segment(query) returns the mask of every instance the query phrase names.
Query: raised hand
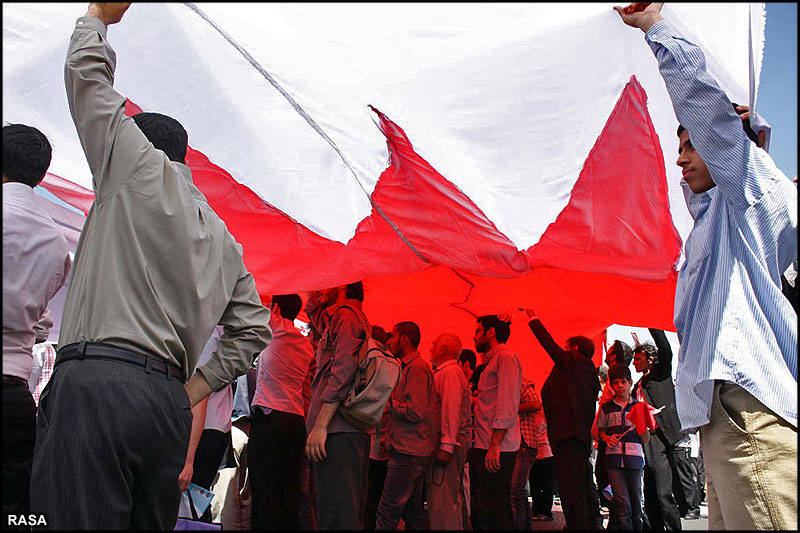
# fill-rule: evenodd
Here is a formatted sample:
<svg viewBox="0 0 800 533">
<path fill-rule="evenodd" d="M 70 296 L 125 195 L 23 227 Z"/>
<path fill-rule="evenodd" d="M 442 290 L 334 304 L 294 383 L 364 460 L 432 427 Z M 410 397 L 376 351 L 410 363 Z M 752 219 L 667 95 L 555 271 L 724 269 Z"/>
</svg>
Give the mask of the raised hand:
<svg viewBox="0 0 800 533">
<path fill-rule="evenodd" d="M 644 3 L 634 2 L 624 8 L 620 6 L 615 6 L 614 10 L 618 12 L 625 24 L 633 27 L 640 28 L 643 32 L 647 32 L 652 25 L 663 19 L 660 13 L 663 3 Z"/>
<path fill-rule="evenodd" d="M 122 3 L 108 3 L 99 2 L 95 3 L 90 3 L 87 11 L 86 16 L 91 16 L 97 18 L 103 22 L 106 26 L 120 22 L 125 12 L 130 6 L 132 2 Z"/>
</svg>

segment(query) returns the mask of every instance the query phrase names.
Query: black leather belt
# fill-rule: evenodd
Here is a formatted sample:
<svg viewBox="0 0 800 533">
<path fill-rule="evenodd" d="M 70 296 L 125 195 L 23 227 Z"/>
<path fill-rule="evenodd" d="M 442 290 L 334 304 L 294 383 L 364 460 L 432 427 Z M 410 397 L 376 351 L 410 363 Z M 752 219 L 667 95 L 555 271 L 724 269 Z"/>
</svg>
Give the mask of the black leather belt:
<svg viewBox="0 0 800 533">
<path fill-rule="evenodd" d="M 101 343 L 88 343 L 83 341 L 64 346 L 58 350 L 55 365 L 66 361 L 78 359 L 102 359 L 122 362 L 141 367 L 148 373 L 154 372 L 166 376 L 168 380 L 173 378 L 183 382 L 183 372 L 175 366 L 148 356 L 125 349 Z"/>
<path fill-rule="evenodd" d="M 28 382 L 23 379 L 16 376 L 8 375 L 3 374 L 3 381 L 6 382 L 13 383 L 19 385 L 23 385 L 26 387 L 28 386 Z"/>
</svg>

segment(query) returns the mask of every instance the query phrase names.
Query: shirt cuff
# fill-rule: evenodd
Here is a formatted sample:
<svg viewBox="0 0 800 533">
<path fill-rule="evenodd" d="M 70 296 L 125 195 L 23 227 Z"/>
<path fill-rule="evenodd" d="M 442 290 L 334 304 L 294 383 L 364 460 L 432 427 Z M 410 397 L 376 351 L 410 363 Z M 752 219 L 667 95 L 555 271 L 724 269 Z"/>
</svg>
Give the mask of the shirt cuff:
<svg viewBox="0 0 800 533">
<path fill-rule="evenodd" d="M 518 419 L 518 415 L 506 418 L 495 418 L 492 422 L 492 429 L 509 429 L 514 427 L 515 423 Z"/>
<path fill-rule="evenodd" d="M 644 36 L 647 42 L 659 42 L 663 39 L 670 38 L 675 36 L 675 31 L 671 24 L 666 19 L 662 19 L 651 26 Z"/>
<path fill-rule="evenodd" d="M 453 454 L 455 449 L 455 446 L 451 444 L 441 444 L 440 447 L 441 450 L 451 454 Z"/>
<path fill-rule="evenodd" d="M 85 28 L 92 29 L 97 31 L 101 34 L 104 39 L 107 37 L 107 28 L 105 24 L 99 19 L 95 17 L 84 16 L 77 19 L 76 24 L 76 28 Z"/>
</svg>

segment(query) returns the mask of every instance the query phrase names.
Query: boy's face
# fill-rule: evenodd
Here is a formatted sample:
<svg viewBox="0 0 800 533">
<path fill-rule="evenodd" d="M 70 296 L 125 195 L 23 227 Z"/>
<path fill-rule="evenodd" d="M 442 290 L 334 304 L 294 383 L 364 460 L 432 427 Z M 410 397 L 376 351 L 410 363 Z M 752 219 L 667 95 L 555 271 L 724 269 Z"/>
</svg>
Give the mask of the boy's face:
<svg viewBox="0 0 800 533">
<path fill-rule="evenodd" d="M 611 383 L 611 387 L 615 394 L 618 399 L 626 399 L 629 397 L 632 383 L 631 381 L 625 378 L 615 378 Z"/>
</svg>

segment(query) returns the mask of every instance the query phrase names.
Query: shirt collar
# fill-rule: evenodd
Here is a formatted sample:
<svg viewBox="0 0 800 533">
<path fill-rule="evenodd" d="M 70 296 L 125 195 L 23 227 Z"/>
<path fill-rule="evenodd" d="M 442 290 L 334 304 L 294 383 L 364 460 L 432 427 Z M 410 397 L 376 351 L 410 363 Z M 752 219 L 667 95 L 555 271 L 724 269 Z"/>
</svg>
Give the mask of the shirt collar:
<svg viewBox="0 0 800 533">
<path fill-rule="evenodd" d="M 35 196 L 34 189 L 24 183 L 16 182 L 8 182 L 3 184 L 3 196 L 9 195 L 8 196 L 16 198 L 23 198 L 33 200 Z"/>
<path fill-rule="evenodd" d="M 435 367 L 434 372 L 437 373 L 445 368 L 457 363 L 457 359 L 450 359 L 446 361 Z"/>
<path fill-rule="evenodd" d="M 414 360 L 420 357 L 420 355 L 418 351 L 413 351 L 400 359 L 401 361 L 402 367 L 404 367 L 411 363 Z"/>
<path fill-rule="evenodd" d="M 328 308 L 329 310 L 329 314 L 332 315 L 337 310 L 341 307 L 346 305 L 346 306 L 360 310 L 363 308 L 359 300 L 351 299 L 346 299 L 342 302 L 337 304 L 332 305 Z"/>
<path fill-rule="evenodd" d="M 705 213 L 714 197 L 717 193 L 717 185 L 705 192 L 698 194 L 693 193 L 685 181 L 681 180 L 680 184 L 683 189 L 684 197 L 689 211 L 693 219 L 696 220 L 701 217 Z"/>
<path fill-rule="evenodd" d="M 504 343 L 500 343 L 485 354 L 485 359 L 487 366 L 490 362 L 494 357 L 494 356 L 501 352 L 505 350 L 506 344 Z"/>
</svg>

